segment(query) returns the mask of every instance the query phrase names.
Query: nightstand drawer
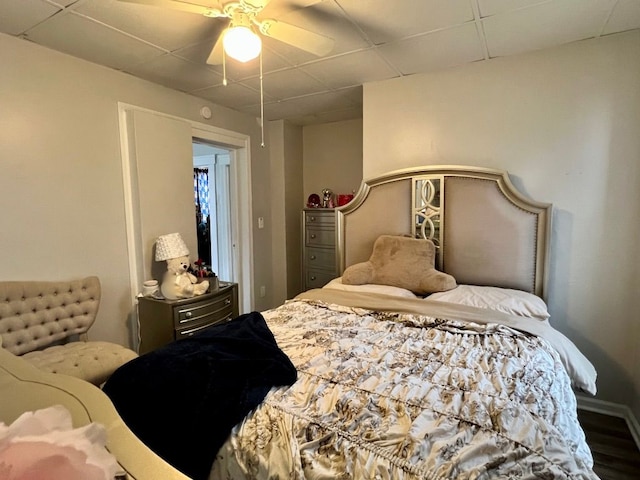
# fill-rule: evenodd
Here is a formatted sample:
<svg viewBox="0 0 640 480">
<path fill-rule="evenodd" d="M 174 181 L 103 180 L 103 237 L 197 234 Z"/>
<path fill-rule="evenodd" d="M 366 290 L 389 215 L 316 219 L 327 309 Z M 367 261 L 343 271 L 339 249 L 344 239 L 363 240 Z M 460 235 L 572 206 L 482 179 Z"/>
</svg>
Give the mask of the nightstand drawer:
<svg viewBox="0 0 640 480">
<path fill-rule="evenodd" d="M 201 330 L 215 324 L 232 320 L 235 317 L 231 308 L 229 308 L 225 315 L 221 317 L 217 316 L 215 318 L 208 316 L 201 317 L 191 322 L 182 325 L 183 328 L 176 328 L 175 333 L 177 339 L 188 337 L 197 333 Z"/>
<path fill-rule="evenodd" d="M 176 329 L 190 328 L 203 323 L 215 323 L 223 319 L 233 311 L 233 301 L 231 291 L 226 294 L 212 299 L 205 300 L 198 302 L 193 302 L 187 305 L 183 305 L 175 309 L 174 320 Z"/>
</svg>

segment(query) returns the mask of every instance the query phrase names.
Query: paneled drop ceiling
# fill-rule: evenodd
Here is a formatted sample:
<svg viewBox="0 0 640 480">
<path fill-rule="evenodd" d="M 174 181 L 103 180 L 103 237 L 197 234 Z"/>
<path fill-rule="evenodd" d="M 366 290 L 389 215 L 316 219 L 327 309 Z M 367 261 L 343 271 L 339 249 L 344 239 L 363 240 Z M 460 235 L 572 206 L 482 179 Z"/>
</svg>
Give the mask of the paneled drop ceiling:
<svg viewBox="0 0 640 480">
<path fill-rule="evenodd" d="M 271 0 L 264 13 L 274 18 L 329 36 L 336 41 L 330 54 L 320 58 L 271 38 L 263 38 L 263 77 L 266 120 L 286 119 L 296 124 L 305 125 L 358 118 L 362 115 L 362 84 L 530 51 L 640 28 L 640 0 L 321 0 L 303 8 L 294 0 Z M 226 24 L 225 20 L 181 11 L 111 0 L 0 0 L 0 31 L 46 47 L 124 72 L 258 117 L 260 113 L 260 87 L 259 64 L 257 60 L 244 64 L 227 61 L 228 86 L 223 86 L 223 67 L 207 65 L 206 61 L 213 44 Z M 213 0 L 187 1 L 211 6 L 219 3 Z"/>
</svg>

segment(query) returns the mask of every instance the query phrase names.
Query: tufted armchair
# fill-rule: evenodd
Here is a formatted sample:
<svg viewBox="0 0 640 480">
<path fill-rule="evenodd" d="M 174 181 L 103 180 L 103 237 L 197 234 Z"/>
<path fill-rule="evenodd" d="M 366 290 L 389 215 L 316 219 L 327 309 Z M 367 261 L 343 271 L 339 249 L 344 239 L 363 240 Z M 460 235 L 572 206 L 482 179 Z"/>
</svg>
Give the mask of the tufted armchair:
<svg viewBox="0 0 640 480">
<path fill-rule="evenodd" d="M 80 341 L 94 322 L 97 314 L 101 295 L 99 278 L 92 276 L 84 279 L 64 282 L 52 281 L 10 281 L 0 282 L 0 346 L 15 355 L 19 355 L 42 370 L 54 373 L 60 373 L 80 378 L 99 386 L 121 365 L 138 356 L 134 351 L 113 343 L 98 341 Z"/>
</svg>

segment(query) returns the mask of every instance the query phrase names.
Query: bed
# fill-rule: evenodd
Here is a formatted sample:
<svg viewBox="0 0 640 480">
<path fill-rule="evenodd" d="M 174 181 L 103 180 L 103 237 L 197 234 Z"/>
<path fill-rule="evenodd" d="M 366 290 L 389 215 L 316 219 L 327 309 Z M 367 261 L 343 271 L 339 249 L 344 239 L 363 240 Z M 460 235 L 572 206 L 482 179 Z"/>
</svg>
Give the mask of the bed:
<svg viewBox="0 0 640 480">
<path fill-rule="evenodd" d="M 389 234 L 432 240 L 438 249 L 434 267 L 453 276 L 459 286 L 449 291 L 418 296 L 397 285 L 345 285 L 337 280 L 321 289 L 308 291 L 282 306 L 264 313 L 268 325 L 298 371 L 298 381 L 290 388 L 275 388 L 255 411 L 234 428 L 213 465 L 212 478 L 374 478 L 378 479 L 597 478 L 592 469 L 592 458 L 576 415 L 575 389 L 595 393 L 595 370 L 569 340 L 552 328 L 544 301 L 552 205 L 531 201 L 516 190 L 506 172 L 465 167 L 437 166 L 393 172 L 364 183 L 353 202 L 337 211 L 339 272 L 371 258 L 377 238 Z"/>
<path fill-rule="evenodd" d="M 305 292 L 275 309 L 235 319 L 223 333 L 227 335 L 236 323 L 269 353 L 243 364 L 249 372 L 275 357 L 288 374 L 263 383 L 240 386 L 247 411 L 238 420 L 226 418 L 228 431 L 212 433 L 211 425 L 225 423 L 225 409 L 217 408 L 224 396 L 214 388 L 177 406 L 175 395 L 186 393 L 167 384 L 164 396 L 152 391 L 156 409 L 171 407 L 187 416 L 199 410 L 204 417 L 199 422 L 167 424 L 167 415 L 141 427 L 139 419 L 149 413 L 149 392 L 161 381 L 151 377 L 155 362 L 170 362 L 171 350 L 157 352 L 156 359 L 142 356 L 117 370 L 104 388 L 129 428 L 145 443 L 163 433 L 168 442 L 153 449 L 166 460 L 179 444 L 199 446 L 169 463 L 196 479 L 331 479 L 335 478 L 416 479 L 564 478 L 595 479 L 592 457 L 577 419 L 575 389 L 595 394 L 596 373 L 590 363 L 567 338 L 553 328 L 544 302 L 552 206 L 530 200 L 515 189 L 506 171 L 454 166 L 434 166 L 398 171 L 364 182 L 353 201 L 337 210 L 337 263 L 342 276 L 323 288 Z M 454 278 L 457 286 L 445 291 L 417 295 L 397 282 L 353 284 L 344 281 L 351 269 L 371 261 L 378 239 L 388 235 L 427 242 L 435 248 L 431 267 Z M 194 356 L 195 347 L 181 341 L 170 347 L 181 349 L 180 359 Z M 403 269 L 412 278 L 423 270 L 420 262 Z M 161 379 L 170 377 L 158 368 Z M 224 347 L 241 342 L 231 339 Z M 210 370 L 222 370 L 217 362 Z"/>
</svg>

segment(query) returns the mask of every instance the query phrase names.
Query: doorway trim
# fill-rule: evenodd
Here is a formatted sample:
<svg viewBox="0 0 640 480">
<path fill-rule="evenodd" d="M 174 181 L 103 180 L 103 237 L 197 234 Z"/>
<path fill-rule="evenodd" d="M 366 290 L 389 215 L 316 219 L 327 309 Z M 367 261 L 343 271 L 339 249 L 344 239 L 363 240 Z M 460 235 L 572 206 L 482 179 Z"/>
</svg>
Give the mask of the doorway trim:
<svg viewBox="0 0 640 480">
<path fill-rule="evenodd" d="M 195 138 L 199 138 L 231 150 L 236 167 L 235 184 L 237 195 L 236 210 L 232 213 L 237 215 L 238 235 L 236 239 L 235 260 L 237 266 L 240 313 L 248 312 L 253 309 L 254 299 L 252 286 L 254 282 L 253 260 L 252 201 L 251 186 L 250 137 L 244 134 L 190 120 L 185 118 L 118 101 L 118 111 L 125 211 L 125 217 L 130 278 L 130 293 L 132 305 L 136 305 L 136 297 L 144 279 L 140 246 L 140 241 L 137 236 L 136 220 L 138 216 L 136 210 L 138 204 L 134 195 L 136 185 L 134 175 L 135 164 L 131 117 L 131 112 L 137 111 L 189 123 L 192 129 L 190 142 Z"/>
</svg>

